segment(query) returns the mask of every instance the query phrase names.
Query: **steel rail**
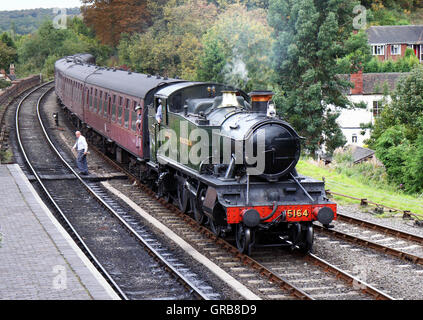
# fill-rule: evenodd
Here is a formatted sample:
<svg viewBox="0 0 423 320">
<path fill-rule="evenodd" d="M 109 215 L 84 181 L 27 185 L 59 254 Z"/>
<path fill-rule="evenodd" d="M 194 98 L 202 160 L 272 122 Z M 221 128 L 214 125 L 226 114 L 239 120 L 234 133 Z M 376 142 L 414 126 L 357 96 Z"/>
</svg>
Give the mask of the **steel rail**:
<svg viewBox="0 0 423 320">
<path fill-rule="evenodd" d="M 40 103 L 37 106 L 37 116 L 42 129 L 47 140 L 52 149 L 62 161 L 65 166 L 71 171 L 84 187 L 94 198 L 97 202 L 111 213 L 124 227 L 128 232 L 138 240 L 149 254 L 151 256 L 170 273 L 175 276 L 178 281 L 191 293 L 201 300 L 209 300 L 208 296 L 203 293 L 199 288 L 181 273 L 158 252 L 123 219 L 117 212 L 94 191 L 66 161 L 55 146 L 49 136 L 41 118 L 40 110 Z"/>
<path fill-rule="evenodd" d="M 298 288 L 282 277 L 274 273 L 250 257 L 240 253 L 238 249 L 223 239 L 218 237 L 208 229 L 200 224 L 192 218 L 180 211 L 177 207 L 161 198 L 157 198 L 157 194 L 145 185 L 136 177 L 124 168 L 116 163 L 91 144 L 90 147 L 92 149 L 108 163 L 118 170 L 119 170 L 127 175 L 129 179 L 136 183 L 142 190 L 154 200 L 158 202 L 176 214 L 180 217 L 195 230 L 204 235 L 230 253 L 245 265 L 251 266 L 255 270 L 256 270 L 270 281 L 279 285 L 279 287 L 286 291 L 298 300 L 314 300 L 311 296 L 299 288 Z"/>
<path fill-rule="evenodd" d="M 298 299 L 305 300 L 314 300 L 314 298 L 302 290 L 296 287 L 288 281 L 270 270 L 255 260 L 248 256 L 240 253 L 238 249 L 223 239 L 218 237 L 208 229 L 200 224 L 192 218 L 180 211 L 177 207 L 161 198 L 157 199 L 155 192 L 146 186 L 136 177 L 104 154 L 94 146 L 89 146 L 94 150 L 107 162 L 117 169 L 123 172 L 134 182 L 148 195 L 159 202 L 164 206 L 174 212 L 195 230 L 204 235 L 226 250 L 239 260 L 245 265 L 251 266 L 270 281 L 277 284 L 283 289 L 287 291 L 293 296 Z M 309 261 L 348 283 L 351 286 L 355 286 L 363 292 L 372 296 L 378 300 L 392 300 L 395 299 L 361 280 L 354 277 L 316 256 L 312 254 L 303 257 Z"/>
<path fill-rule="evenodd" d="M 316 265 L 321 266 L 324 270 L 333 274 L 338 278 L 342 279 L 354 287 L 372 296 L 377 300 L 395 300 L 394 298 L 368 284 L 333 265 L 321 258 L 311 253 L 306 256 L 306 259 Z"/>
<path fill-rule="evenodd" d="M 20 102 L 17 108 L 15 117 L 16 133 L 18 141 L 19 146 L 24 157 L 27 165 L 29 167 L 37 181 L 48 198 L 62 218 L 66 225 L 82 247 L 90 260 L 93 262 L 96 267 L 122 299 L 128 300 L 127 296 L 125 295 L 109 274 L 97 259 L 74 228 L 50 193 L 47 189 L 43 182 L 30 161 L 23 145 L 20 133 L 19 119 L 19 115 L 21 107 L 26 100 L 34 93 L 40 89 L 52 83 L 53 81 L 44 84 L 36 88 L 28 93 Z M 37 104 L 37 109 L 42 99 L 49 93 L 49 92 L 53 87 L 39 97 Z"/>
<path fill-rule="evenodd" d="M 391 235 L 400 238 L 410 241 L 413 241 L 423 245 L 423 237 L 413 234 L 397 229 L 377 224 L 364 220 L 349 216 L 337 213 L 337 217 L 338 221 L 342 221 L 360 226 L 367 228 L 371 230 L 377 231 L 387 235 Z"/>
<path fill-rule="evenodd" d="M 406 261 L 413 262 L 413 263 L 423 265 L 423 258 L 409 253 L 380 244 L 372 241 L 361 238 L 339 231 L 332 229 L 327 229 L 321 226 L 315 225 L 315 228 L 325 233 L 350 242 L 358 244 L 367 248 L 375 249 L 380 252 L 388 254 Z"/>
</svg>

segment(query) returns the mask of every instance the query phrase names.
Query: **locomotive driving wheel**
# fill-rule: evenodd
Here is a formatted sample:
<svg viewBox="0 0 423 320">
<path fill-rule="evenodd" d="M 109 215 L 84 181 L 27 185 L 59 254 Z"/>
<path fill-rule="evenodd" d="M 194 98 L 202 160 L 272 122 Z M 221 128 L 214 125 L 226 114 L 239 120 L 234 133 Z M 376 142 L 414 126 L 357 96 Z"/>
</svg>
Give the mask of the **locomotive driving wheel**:
<svg viewBox="0 0 423 320">
<path fill-rule="evenodd" d="M 186 213 L 188 208 L 188 192 L 186 188 L 184 183 L 179 183 L 177 189 L 177 203 L 179 208 L 182 212 Z"/>
<path fill-rule="evenodd" d="M 205 216 L 203 211 L 202 208 L 202 204 L 205 198 L 206 189 L 203 188 L 199 193 L 198 197 L 194 199 L 193 200 L 193 205 L 194 219 L 200 224 L 204 224 L 205 220 Z"/>
<path fill-rule="evenodd" d="M 211 231 L 217 236 L 221 236 L 223 228 L 222 226 L 217 223 L 212 219 L 210 218 L 208 219 Z"/>
<path fill-rule="evenodd" d="M 239 251 L 248 255 L 251 255 L 251 244 L 253 240 L 252 232 L 250 228 L 247 227 L 240 223 L 238 223 L 236 229 L 236 244 Z"/>
</svg>

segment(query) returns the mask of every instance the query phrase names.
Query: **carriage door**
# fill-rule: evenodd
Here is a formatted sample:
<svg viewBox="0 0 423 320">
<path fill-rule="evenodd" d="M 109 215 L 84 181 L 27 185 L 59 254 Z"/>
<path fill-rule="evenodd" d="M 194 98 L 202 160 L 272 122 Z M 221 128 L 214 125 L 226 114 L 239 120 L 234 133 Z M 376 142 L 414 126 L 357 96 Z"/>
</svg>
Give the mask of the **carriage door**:
<svg viewBox="0 0 423 320">
<path fill-rule="evenodd" d="M 150 138 L 150 153 L 153 159 L 153 160 L 157 160 L 157 152 L 160 147 L 161 143 L 159 137 L 160 130 L 164 127 L 166 127 L 167 115 L 167 101 L 165 98 L 161 98 L 155 97 L 154 102 L 152 108 L 149 108 L 149 116 Z M 162 112 L 162 120 L 160 125 L 156 118 L 157 111 L 160 104 L 159 100 L 161 100 Z"/>
<path fill-rule="evenodd" d="M 103 107 L 104 108 L 100 109 L 100 116 L 104 119 L 104 130 L 107 136 L 109 136 L 110 126 L 110 118 L 109 105 L 109 101 L 110 95 L 106 92 L 104 92 L 104 94 Z"/>
<path fill-rule="evenodd" d="M 138 153 L 142 156 L 142 139 L 143 129 L 142 131 L 143 123 L 143 108 L 141 100 L 140 102 L 134 102 L 134 108 L 135 124 L 135 128 L 136 148 L 138 149 Z M 134 123 L 134 120 L 131 121 Z M 140 107 L 142 108 L 137 108 Z"/>
</svg>

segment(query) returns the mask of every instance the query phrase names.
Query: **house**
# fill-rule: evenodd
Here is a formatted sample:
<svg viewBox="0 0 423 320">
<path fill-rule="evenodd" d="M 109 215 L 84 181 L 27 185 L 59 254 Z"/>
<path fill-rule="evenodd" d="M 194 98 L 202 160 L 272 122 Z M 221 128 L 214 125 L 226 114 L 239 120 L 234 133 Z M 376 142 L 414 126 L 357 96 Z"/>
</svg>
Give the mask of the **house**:
<svg viewBox="0 0 423 320">
<path fill-rule="evenodd" d="M 0 80 L 11 81 L 12 81 L 16 80 L 15 69 L 14 64 L 11 64 L 9 70 L 10 70 L 8 75 L 4 69 L 1 69 L 0 71 Z"/>
<path fill-rule="evenodd" d="M 423 25 L 407 25 L 405 26 L 375 26 L 369 27 L 367 31 L 369 44 L 372 50 L 372 54 L 382 61 L 390 59 L 396 60 L 404 55 L 407 48 L 413 49 L 415 54 L 422 63 L 423 59 Z"/>
<path fill-rule="evenodd" d="M 365 73 L 360 72 L 350 75 L 343 75 L 343 77 L 348 77 L 354 86 L 347 95 L 349 100 L 354 103 L 364 102 L 367 108 L 345 109 L 340 110 L 340 115 L 337 121 L 346 139 L 348 144 L 363 146 L 366 139 L 370 138 L 370 129 L 362 129 L 359 124 L 374 124 L 375 120 L 380 114 L 382 110 L 382 102 L 384 97 L 388 103 L 391 99 L 389 94 L 385 98 L 384 91 L 386 88 L 391 93 L 395 88 L 397 83 L 402 76 L 407 75 L 407 73 Z"/>
</svg>

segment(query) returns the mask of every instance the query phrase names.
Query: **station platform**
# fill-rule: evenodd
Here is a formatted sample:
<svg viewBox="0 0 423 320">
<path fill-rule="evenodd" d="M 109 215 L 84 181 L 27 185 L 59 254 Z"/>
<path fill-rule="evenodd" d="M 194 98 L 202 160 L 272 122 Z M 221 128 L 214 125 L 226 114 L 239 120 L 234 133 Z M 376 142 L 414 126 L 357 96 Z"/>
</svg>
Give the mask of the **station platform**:
<svg viewBox="0 0 423 320">
<path fill-rule="evenodd" d="M 118 296 L 55 218 L 48 208 L 43 202 L 18 165 L 0 165 L 0 299 L 7 300 L 119 300 Z"/>
</svg>

